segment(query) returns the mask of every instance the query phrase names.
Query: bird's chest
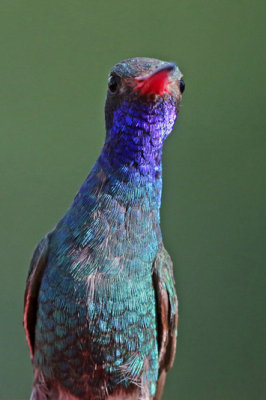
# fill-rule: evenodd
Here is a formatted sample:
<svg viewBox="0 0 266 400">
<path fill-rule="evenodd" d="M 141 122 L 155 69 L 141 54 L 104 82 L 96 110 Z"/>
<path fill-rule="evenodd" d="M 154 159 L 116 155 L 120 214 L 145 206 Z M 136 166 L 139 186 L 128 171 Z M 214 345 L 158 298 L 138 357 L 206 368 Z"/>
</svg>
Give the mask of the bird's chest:
<svg viewBox="0 0 266 400">
<path fill-rule="evenodd" d="M 152 195 L 141 195 L 136 188 L 133 193 L 129 192 L 128 197 L 135 195 L 140 197 L 133 202 L 129 203 L 123 198 L 115 197 L 108 193 L 104 193 L 94 204 L 89 197 L 87 201 L 92 203 L 89 207 L 82 196 L 69 211 L 58 226 L 52 239 L 49 263 L 59 269 L 70 275 L 73 281 L 91 280 L 96 273 L 98 279 L 102 276 L 108 280 L 120 274 L 121 278 L 126 276 L 137 279 L 150 272 L 152 263 L 156 255 L 161 237 L 161 233 L 159 225 L 159 208 L 154 207 Z M 83 211 L 89 208 L 91 212 Z"/>
<path fill-rule="evenodd" d="M 152 280 L 152 268 L 151 253 L 147 256 L 142 249 L 138 254 L 137 246 L 131 246 L 127 253 L 122 252 L 122 256 L 115 255 L 121 262 L 113 261 L 107 246 L 106 251 L 107 258 L 102 252 L 101 263 L 83 263 L 83 270 L 72 269 L 68 272 L 55 268 L 49 268 L 44 277 L 40 294 L 39 318 L 37 324 L 37 345 L 36 360 L 44 369 L 48 376 L 50 371 L 42 360 L 47 360 L 53 367 L 53 372 L 64 385 L 69 384 L 64 374 L 70 369 L 76 371 L 75 379 L 84 387 L 83 377 L 85 372 L 91 374 L 92 384 L 106 374 L 111 377 L 112 384 L 122 381 L 126 384 L 138 378 L 145 365 L 146 360 L 152 357 L 157 363 L 156 318 L 155 296 Z M 100 265 L 98 270 L 94 265 Z M 62 371 L 65 367 L 67 371 Z"/>
<path fill-rule="evenodd" d="M 40 293 L 40 297 L 46 308 L 45 313 L 50 315 L 57 323 L 62 320 L 65 325 L 70 324 L 86 328 L 86 332 L 96 338 L 96 342 L 108 343 L 111 339 L 117 343 L 123 344 L 123 336 L 120 331 L 127 332 L 127 337 L 135 335 L 142 330 L 142 326 L 149 326 L 150 318 L 154 313 L 155 306 L 154 293 L 152 281 L 152 265 L 157 252 L 160 235 L 159 227 L 157 222 L 157 211 L 151 208 L 148 200 L 140 200 L 136 205 L 126 206 L 118 199 L 105 195 L 98 201 L 98 205 L 89 216 L 84 215 L 81 205 L 70 211 L 58 226 L 52 239 L 51 250 Z M 51 313 L 52 307 L 56 312 Z"/>
<path fill-rule="evenodd" d="M 37 365 L 41 365 L 47 376 L 54 373 L 67 387 L 70 369 L 76 373 L 76 382 L 82 377 L 85 371 L 90 374 L 92 380 L 99 380 L 98 370 L 110 375 L 114 381 L 130 382 L 138 377 L 149 359 L 154 365 L 154 377 L 157 373 L 156 307 L 152 276 L 153 262 L 157 253 L 160 237 L 158 210 L 150 208 L 150 202 L 140 197 L 132 206 L 126 206 L 120 199 L 104 194 L 95 205 L 91 202 L 91 213 L 85 214 L 88 207 L 84 202 L 84 197 L 78 198 L 76 204 L 66 215 L 57 227 L 51 240 L 50 252 L 40 291 L 36 335 L 36 346 L 35 361 Z"/>
</svg>

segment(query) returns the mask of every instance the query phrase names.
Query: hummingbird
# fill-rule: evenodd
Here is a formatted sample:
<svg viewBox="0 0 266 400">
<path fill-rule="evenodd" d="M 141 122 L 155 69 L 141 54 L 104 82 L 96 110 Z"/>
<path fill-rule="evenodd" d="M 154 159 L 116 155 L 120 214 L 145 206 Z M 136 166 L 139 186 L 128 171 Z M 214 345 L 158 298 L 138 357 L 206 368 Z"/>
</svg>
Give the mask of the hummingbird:
<svg viewBox="0 0 266 400">
<path fill-rule="evenodd" d="M 31 400 L 161 400 L 167 372 L 173 365 L 176 349 L 178 306 L 171 258 L 164 247 L 160 225 L 160 212 L 162 189 L 162 153 L 164 141 L 173 129 L 185 85 L 181 72 L 175 64 L 151 58 L 132 58 L 120 62 L 113 67 L 109 76 L 105 107 L 106 137 L 100 156 L 76 196 L 71 206 L 52 231 L 45 236 L 37 246 L 32 258 L 27 280 L 24 301 L 24 326 L 34 371 Z"/>
</svg>

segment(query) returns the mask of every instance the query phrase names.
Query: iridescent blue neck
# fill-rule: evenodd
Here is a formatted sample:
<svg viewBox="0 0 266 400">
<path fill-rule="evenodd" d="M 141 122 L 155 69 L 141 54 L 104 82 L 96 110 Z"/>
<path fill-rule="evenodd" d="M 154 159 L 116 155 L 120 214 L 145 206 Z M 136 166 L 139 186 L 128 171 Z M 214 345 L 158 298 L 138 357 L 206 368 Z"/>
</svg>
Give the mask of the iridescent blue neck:
<svg viewBox="0 0 266 400">
<path fill-rule="evenodd" d="M 138 102 L 130 103 L 125 101 L 114 111 L 113 115 L 112 124 L 107 124 L 111 127 L 107 130 L 106 140 L 101 157 L 106 159 L 114 170 L 127 169 L 133 180 L 135 175 L 140 176 L 148 181 L 153 181 L 161 178 L 162 166 L 162 151 L 164 139 L 171 133 L 177 112 L 175 102 L 169 97 L 167 101 L 162 99 L 155 103 L 144 103 Z"/>
</svg>

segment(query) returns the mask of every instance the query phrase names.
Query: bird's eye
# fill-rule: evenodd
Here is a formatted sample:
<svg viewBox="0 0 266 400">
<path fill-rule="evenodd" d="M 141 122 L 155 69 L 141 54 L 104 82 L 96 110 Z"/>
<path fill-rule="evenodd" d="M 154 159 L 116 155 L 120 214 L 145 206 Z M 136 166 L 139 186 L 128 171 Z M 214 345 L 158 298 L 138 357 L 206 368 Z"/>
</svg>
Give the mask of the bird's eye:
<svg viewBox="0 0 266 400">
<path fill-rule="evenodd" d="M 120 77 L 117 75 L 111 75 L 108 80 L 108 84 L 109 90 L 113 93 L 115 93 L 116 92 L 120 81 Z"/>
<path fill-rule="evenodd" d="M 185 88 L 185 83 L 183 79 L 181 79 L 179 83 L 179 86 L 181 94 L 184 92 Z"/>
</svg>

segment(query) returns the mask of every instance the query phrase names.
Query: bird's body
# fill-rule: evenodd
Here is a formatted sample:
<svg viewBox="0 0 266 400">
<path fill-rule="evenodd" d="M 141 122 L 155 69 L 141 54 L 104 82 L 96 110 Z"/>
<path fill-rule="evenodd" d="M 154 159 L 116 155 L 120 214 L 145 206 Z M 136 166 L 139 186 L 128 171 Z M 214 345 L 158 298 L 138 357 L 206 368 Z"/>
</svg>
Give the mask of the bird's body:
<svg viewBox="0 0 266 400">
<path fill-rule="evenodd" d="M 52 232 L 41 241 L 33 256 L 25 296 L 25 312 L 24 323 L 33 361 L 35 376 L 31 400 L 120 400 L 141 400 L 160 399 L 166 372 L 172 365 L 175 349 L 177 314 L 177 305 L 171 261 L 163 245 L 160 227 L 160 211 L 162 184 L 161 154 L 164 139 L 171 132 L 177 113 L 177 98 L 167 94 L 167 102 L 162 95 L 158 101 L 131 100 L 124 94 L 115 103 L 110 93 L 106 105 L 107 137 L 101 155 L 77 195 L 71 207 Z M 146 64 L 146 71 L 164 63 L 151 59 L 135 59 L 124 62 L 125 66 L 139 72 L 134 63 Z M 121 62 L 116 67 L 116 73 L 125 68 Z M 134 78 L 133 72 L 127 72 L 128 76 Z"/>
</svg>

